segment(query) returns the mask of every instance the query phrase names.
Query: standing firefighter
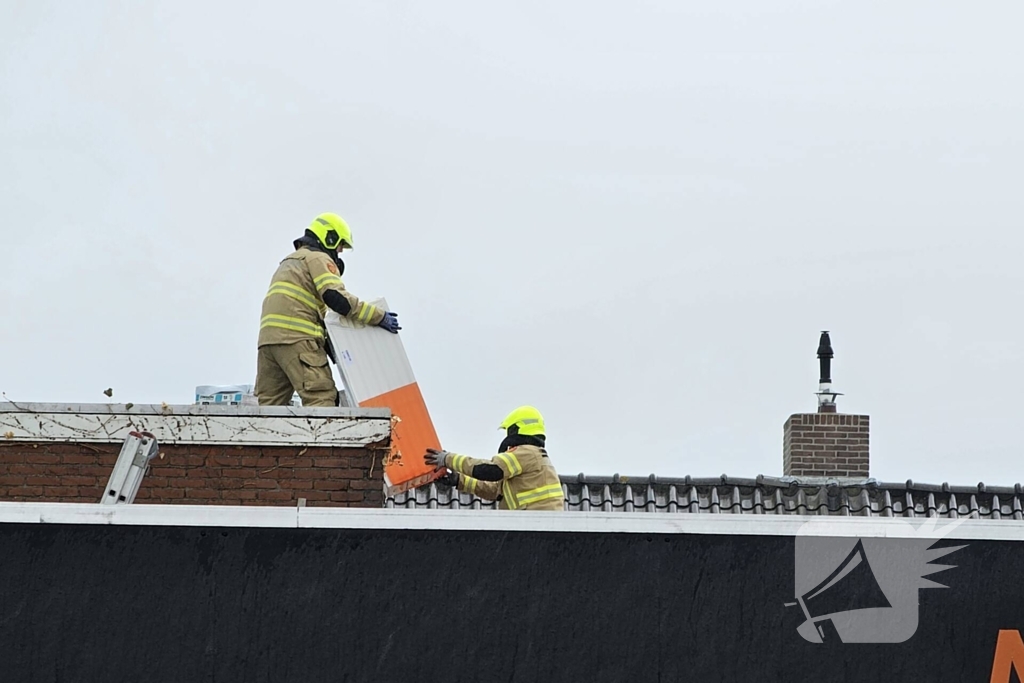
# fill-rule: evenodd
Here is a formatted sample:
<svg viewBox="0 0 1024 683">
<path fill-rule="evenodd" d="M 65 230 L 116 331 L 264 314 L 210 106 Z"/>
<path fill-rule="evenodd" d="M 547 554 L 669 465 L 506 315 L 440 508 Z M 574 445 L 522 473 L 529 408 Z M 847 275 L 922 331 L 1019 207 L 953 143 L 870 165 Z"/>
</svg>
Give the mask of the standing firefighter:
<svg viewBox="0 0 1024 683">
<path fill-rule="evenodd" d="M 395 333 L 400 329 L 395 313 L 387 312 L 361 301 L 346 290 L 341 278 L 345 266 L 339 255 L 346 248 L 352 249 L 351 229 L 341 217 L 332 213 L 324 213 L 316 217 L 303 236 L 293 242 L 296 251 L 281 261 L 263 303 L 258 343 L 258 362 L 255 392 L 260 405 L 288 405 L 294 392 L 298 392 L 304 406 L 338 406 L 338 393 L 328 361 L 326 336 L 323 318 L 328 307 L 345 317 Z"/>
<path fill-rule="evenodd" d="M 563 490 L 557 473 L 550 461 L 545 446 L 545 429 L 542 414 L 533 406 L 522 406 L 511 412 L 498 428 L 506 430 L 506 436 L 499 447 L 499 454 L 488 461 L 429 448 L 424 457 L 426 463 L 453 470 L 442 480 L 460 490 L 487 500 L 499 500 L 499 509 L 526 510 L 564 510 Z"/>
</svg>

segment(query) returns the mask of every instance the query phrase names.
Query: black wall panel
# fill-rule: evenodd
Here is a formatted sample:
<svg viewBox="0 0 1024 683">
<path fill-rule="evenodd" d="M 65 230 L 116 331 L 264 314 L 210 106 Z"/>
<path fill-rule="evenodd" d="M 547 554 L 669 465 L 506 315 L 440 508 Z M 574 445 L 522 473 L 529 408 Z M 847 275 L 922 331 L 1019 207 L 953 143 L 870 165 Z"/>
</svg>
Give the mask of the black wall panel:
<svg viewBox="0 0 1024 683">
<path fill-rule="evenodd" d="M 944 561 L 958 566 L 935 577 L 950 588 L 920 591 L 920 624 L 913 638 L 900 644 L 810 644 L 796 633 L 803 614 L 782 604 L 794 601 L 794 538 L 746 536 L 220 528 L 0 524 L 0 681 L 52 682 L 111 681 L 250 683 L 268 681 L 522 681 L 526 682 L 757 681 L 988 681 L 998 629 L 1024 629 L 1024 543 L 974 541 Z"/>
</svg>

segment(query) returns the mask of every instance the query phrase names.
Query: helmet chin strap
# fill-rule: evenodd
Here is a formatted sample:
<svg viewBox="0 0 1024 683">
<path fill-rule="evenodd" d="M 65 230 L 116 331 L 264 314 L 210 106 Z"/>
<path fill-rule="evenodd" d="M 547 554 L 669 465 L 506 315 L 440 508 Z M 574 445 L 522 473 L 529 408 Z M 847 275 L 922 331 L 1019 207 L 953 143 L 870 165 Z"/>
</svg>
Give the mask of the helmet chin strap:
<svg viewBox="0 0 1024 683">
<path fill-rule="evenodd" d="M 305 246 L 321 251 L 328 254 L 336 264 L 339 270 L 339 276 L 344 275 L 345 265 L 338 252 L 334 250 L 326 248 L 315 235 L 311 231 L 307 230 L 304 236 L 298 239 L 294 240 L 293 245 L 295 249 Z"/>
<path fill-rule="evenodd" d="M 526 436 L 518 434 L 518 428 L 514 425 L 508 429 L 508 435 L 504 438 L 499 446 L 498 453 L 504 453 L 510 448 L 525 445 L 530 445 L 545 449 L 545 435 Z M 512 432 L 515 428 L 515 433 Z"/>
</svg>

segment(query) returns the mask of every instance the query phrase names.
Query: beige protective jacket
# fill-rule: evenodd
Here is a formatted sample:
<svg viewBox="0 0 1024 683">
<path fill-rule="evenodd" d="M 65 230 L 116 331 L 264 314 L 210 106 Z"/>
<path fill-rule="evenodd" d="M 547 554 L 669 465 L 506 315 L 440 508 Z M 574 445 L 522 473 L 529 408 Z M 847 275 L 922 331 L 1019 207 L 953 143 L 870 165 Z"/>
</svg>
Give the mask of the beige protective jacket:
<svg viewBox="0 0 1024 683">
<path fill-rule="evenodd" d="M 546 510 L 564 510 L 564 495 L 558 475 L 546 454 L 545 449 L 529 445 L 521 445 L 510 449 L 489 460 L 474 459 L 464 455 L 449 453 L 445 459 L 445 466 L 460 474 L 457 489 L 487 500 L 496 500 L 500 494 L 499 509 Z M 503 480 L 494 482 L 482 481 L 470 476 L 474 467 L 483 464 L 497 465 L 504 475 Z"/>
<path fill-rule="evenodd" d="M 370 325 L 377 325 L 384 318 L 384 311 L 360 300 L 345 289 L 336 264 L 329 254 L 309 248 L 300 248 L 282 261 L 274 275 L 268 292 L 263 303 L 258 345 L 287 344 L 311 338 L 323 339 L 324 331 L 321 322 L 327 309 L 322 294 L 327 290 L 338 291 L 352 307 L 346 317 Z"/>
</svg>

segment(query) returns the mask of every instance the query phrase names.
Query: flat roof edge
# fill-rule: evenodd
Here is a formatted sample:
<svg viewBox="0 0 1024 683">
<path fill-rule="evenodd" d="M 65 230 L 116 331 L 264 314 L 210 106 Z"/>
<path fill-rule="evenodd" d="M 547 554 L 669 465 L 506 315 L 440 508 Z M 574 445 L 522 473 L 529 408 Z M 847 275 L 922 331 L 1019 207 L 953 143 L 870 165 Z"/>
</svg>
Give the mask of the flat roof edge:
<svg viewBox="0 0 1024 683">
<path fill-rule="evenodd" d="M 121 443 L 131 431 L 151 432 L 161 444 L 327 447 L 359 447 L 389 441 L 391 436 L 391 412 L 385 408 L 314 408 L 192 405 L 188 406 L 97 404 L 0 404 L 0 443 L 19 442 L 42 443 Z"/>
<path fill-rule="evenodd" d="M 189 505 L 107 505 L 83 503 L 30 503 L 0 502 L 0 524 L 30 524 L 285 528 L 375 530 L 410 530 L 575 533 L 628 533 L 673 535 L 706 534 L 724 535 L 919 538 L 1024 542 L 1024 521 L 963 519 L 942 521 L 935 518 L 906 519 L 729 515 L 645 515 L 641 513 L 425 510 Z"/>
<path fill-rule="evenodd" d="M 341 418 L 354 419 L 391 419 L 391 410 L 385 407 L 366 408 L 277 406 L 169 404 L 95 403 L 40 403 L 0 401 L 0 413 L 48 413 L 94 415 L 160 415 L 276 417 Z"/>
</svg>

